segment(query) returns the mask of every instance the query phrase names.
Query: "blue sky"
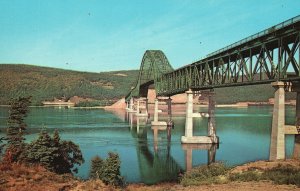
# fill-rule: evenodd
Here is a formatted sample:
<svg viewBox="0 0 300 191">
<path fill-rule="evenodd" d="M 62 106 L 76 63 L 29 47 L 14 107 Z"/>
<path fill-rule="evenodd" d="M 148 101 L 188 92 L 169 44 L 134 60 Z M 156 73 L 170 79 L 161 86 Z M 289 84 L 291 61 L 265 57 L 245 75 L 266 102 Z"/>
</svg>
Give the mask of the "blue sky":
<svg viewBox="0 0 300 191">
<path fill-rule="evenodd" d="M 138 69 L 144 52 L 149 49 L 160 49 L 165 53 L 171 64 L 175 69 L 198 60 L 214 51 L 248 36 L 300 14 L 300 0 L 241 0 L 237 1 L 219 0 L 92 0 L 0 0 L 0 63 L 20 63 L 93 72 Z"/>
</svg>

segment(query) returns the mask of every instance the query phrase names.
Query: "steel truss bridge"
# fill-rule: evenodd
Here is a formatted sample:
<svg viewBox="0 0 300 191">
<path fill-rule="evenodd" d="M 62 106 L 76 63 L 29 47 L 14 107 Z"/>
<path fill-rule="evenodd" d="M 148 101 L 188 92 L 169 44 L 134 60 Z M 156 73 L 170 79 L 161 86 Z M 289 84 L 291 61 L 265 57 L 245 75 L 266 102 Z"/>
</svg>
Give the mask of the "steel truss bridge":
<svg viewBox="0 0 300 191">
<path fill-rule="evenodd" d="M 300 15 L 299 15 L 239 41 L 210 54 L 205 58 L 188 65 L 182 67 L 176 70 L 173 69 L 163 52 L 159 50 L 147 50 L 144 55 L 141 63 L 139 75 L 136 85 L 129 93 L 126 97 L 126 101 L 132 97 L 147 97 L 147 92 L 149 85 L 154 84 L 156 92 L 158 96 L 170 96 L 184 92 L 190 89 L 194 91 L 204 90 L 223 87 L 240 86 L 258 84 L 264 84 L 276 81 L 283 81 L 287 82 L 300 80 L 300 67 L 299 63 L 300 57 Z"/>
</svg>

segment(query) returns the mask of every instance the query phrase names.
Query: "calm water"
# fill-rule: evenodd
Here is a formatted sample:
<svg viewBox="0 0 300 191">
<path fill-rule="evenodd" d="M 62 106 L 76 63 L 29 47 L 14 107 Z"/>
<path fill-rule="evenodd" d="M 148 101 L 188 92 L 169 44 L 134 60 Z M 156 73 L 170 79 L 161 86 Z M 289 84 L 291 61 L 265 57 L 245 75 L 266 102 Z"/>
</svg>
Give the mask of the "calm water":
<svg viewBox="0 0 300 191">
<path fill-rule="evenodd" d="M 174 114 L 173 119 L 175 127 L 172 131 L 171 142 L 168 141 L 166 131 L 158 131 L 158 138 L 154 138 L 152 129 L 150 124 L 145 124 L 146 120 L 133 118 L 132 123 L 127 120 L 131 117 L 122 110 L 114 110 L 106 111 L 102 109 L 78 109 L 56 108 L 49 107 L 43 108 L 31 108 L 27 121 L 29 128 L 29 134 L 26 140 L 31 140 L 36 138 L 38 133 L 42 128 L 46 128 L 49 132 L 53 132 L 55 128 L 59 129 L 62 139 L 68 139 L 73 141 L 80 146 L 86 162 L 80 167 L 77 176 L 84 178 L 88 178 L 90 166 L 90 159 L 96 155 L 106 158 L 107 152 L 112 151 L 116 152 L 120 155 L 121 161 L 121 172 L 128 182 L 143 182 L 148 184 L 175 179 L 180 171 L 185 171 L 186 167 L 186 159 L 184 149 L 180 142 L 181 137 L 184 133 L 185 116 L 182 112 L 185 108 L 174 106 L 173 110 Z M 272 115 L 272 107 L 251 107 L 247 108 L 216 108 L 216 115 L 217 133 L 221 142 L 215 154 L 216 161 L 224 161 L 230 165 L 236 165 L 255 160 L 268 159 L 269 151 L 270 135 Z M 192 166 L 195 166 L 208 163 L 208 151 L 200 148 L 192 150 Z M 206 130 L 207 118 L 194 119 L 195 126 L 194 131 L 195 135 L 205 134 Z M 4 107 L 0 107 L 0 127 L 2 135 L 6 126 L 6 122 L 8 114 L 8 108 Z M 286 153 L 287 157 L 292 155 L 294 136 L 286 136 Z M 286 124 L 294 124 L 295 109 L 292 107 L 288 107 L 286 113 Z M 201 108 L 201 112 L 207 110 L 207 108 Z M 166 116 L 160 119 L 166 119 Z"/>
</svg>

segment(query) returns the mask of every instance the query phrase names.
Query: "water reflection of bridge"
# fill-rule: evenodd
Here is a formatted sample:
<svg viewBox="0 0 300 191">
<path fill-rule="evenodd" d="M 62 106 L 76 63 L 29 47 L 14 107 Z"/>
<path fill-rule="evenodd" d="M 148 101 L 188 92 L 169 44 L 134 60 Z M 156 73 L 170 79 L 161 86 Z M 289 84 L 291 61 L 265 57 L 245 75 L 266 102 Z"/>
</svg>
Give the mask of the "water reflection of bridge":
<svg viewBox="0 0 300 191">
<path fill-rule="evenodd" d="M 172 181 L 177 180 L 180 173 L 184 170 L 191 170 L 192 166 L 192 154 L 193 150 L 208 150 L 208 164 L 209 164 L 215 161 L 215 157 L 217 146 L 216 144 L 183 144 L 182 148 L 185 152 L 186 158 L 185 156 L 186 167 L 184 168 L 179 165 L 179 164 L 171 154 L 171 128 L 166 126 L 152 126 L 151 131 L 153 134 L 153 145 L 151 145 L 151 140 L 148 135 L 148 131 L 150 126 L 147 125 L 148 119 L 147 117 L 136 117 L 133 113 L 128 113 L 127 118 L 130 125 L 130 130 L 133 137 L 136 138 L 137 146 L 137 156 L 139 164 L 139 168 L 141 177 L 141 181 L 147 184 L 151 184 L 159 182 L 168 181 Z"/>
</svg>

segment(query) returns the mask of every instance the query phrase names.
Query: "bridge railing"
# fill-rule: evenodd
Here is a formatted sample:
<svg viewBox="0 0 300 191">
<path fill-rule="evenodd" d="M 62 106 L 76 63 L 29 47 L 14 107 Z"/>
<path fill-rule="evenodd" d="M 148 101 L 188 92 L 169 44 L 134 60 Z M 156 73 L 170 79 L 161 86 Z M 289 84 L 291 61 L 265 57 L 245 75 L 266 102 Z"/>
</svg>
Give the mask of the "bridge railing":
<svg viewBox="0 0 300 191">
<path fill-rule="evenodd" d="M 300 15 L 297 16 L 292 18 L 286 21 L 280 23 L 267 29 L 250 36 L 243 39 L 239 41 L 227 46 L 223 48 L 213 52 L 207 55 L 206 57 L 210 57 L 225 51 L 233 48 L 240 45 L 245 43 L 263 36 L 275 31 L 276 31 L 292 24 L 296 22 L 300 21 Z"/>
</svg>

